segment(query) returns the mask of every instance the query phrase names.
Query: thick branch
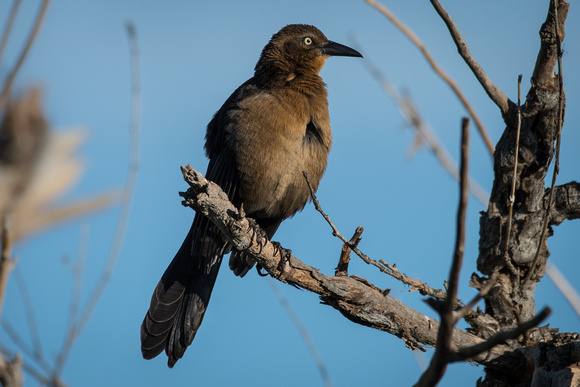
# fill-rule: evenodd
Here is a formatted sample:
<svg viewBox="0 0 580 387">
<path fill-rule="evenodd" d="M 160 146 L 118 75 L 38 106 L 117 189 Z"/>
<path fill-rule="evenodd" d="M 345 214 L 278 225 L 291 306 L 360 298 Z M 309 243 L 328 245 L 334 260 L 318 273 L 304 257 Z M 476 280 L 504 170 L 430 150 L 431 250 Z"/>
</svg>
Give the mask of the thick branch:
<svg viewBox="0 0 580 387">
<path fill-rule="evenodd" d="M 574 181 L 554 188 L 553 203 L 550 213 L 550 225 L 559 225 L 565 220 L 572 220 L 580 218 L 580 183 Z M 549 189 L 546 189 L 545 198 L 545 203 L 548 203 L 549 193 Z"/>
<path fill-rule="evenodd" d="M 221 231 L 226 239 L 237 249 L 252 255 L 268 273 L 282 282 L 292 284 L 318 294 L 325 303 L 335 308 L 351 321 L 393 334 L 402 339 L 408 347 L 415 349 L 423 349 L 422 345 L 435 346 L 439 323 L 407 306 L 398 300 L 384 294 L 382 290 L 366 281 L 348 277 L 329 276 L 321 273 L 316 269 L 291 256 L 281 262 L 281 255 L 270 241 L 256 239 L 256 234 L 251 228 L 247 218 L 236 209 L 219 186 L 207 180 L 190 166 L 182 167 L 184 178 L 191 187 L 187 192 L 181 194 L 185 199 L 183 204 L 207 216 Z M 481 342 L 481 339 L 460 329 L 454 329 L 451 344 L 454 348 L 466 348 Z M 499 346 L 488 352 L 478 356 L 472 360 L 484 363 L 500 356 L 507 347 Z"/>
</svg>

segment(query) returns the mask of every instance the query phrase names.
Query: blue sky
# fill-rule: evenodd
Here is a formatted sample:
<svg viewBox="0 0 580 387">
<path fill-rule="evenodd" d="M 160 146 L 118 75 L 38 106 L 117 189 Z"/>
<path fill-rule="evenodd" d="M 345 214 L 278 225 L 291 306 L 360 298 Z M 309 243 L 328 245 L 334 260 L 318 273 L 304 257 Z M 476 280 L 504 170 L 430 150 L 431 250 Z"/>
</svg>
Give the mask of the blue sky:
<svg viewBox="0 0 580 387">
<path fill-rule="evenodd" d="M 236 87 L 252 76 L 254 64 L 271 35 L 288 23 L 306 23 L 318 26 L 330 40 L 356 46 L 397 86 L 410 92 L 422 114 L 456 160 L 458 155 L 460 121 L 465 112 L 447 86 L 432 72 L 420 54 L 385 18 L 362 1 L 227 2 L 89 1 L 53 1 L 39 36 L 17 80 L 16 91 L 38 83 L 44 88 L 45 111 L 54 131 L 66 131 L 82 125 L 90 135 L 79 153 L 86 167 L 77 185 L 59 200 L 63 203 L 124 185 L 128 167 L 130 96 L 129 53 L 123 24 L 130 19 L 137 29 L 141 68 L 142 112 L 140 168 L 127 231 L 115 272 L 89 323 L 76 342 L 62 376 L 70 386 L 137 385 L 314 385 L 322 384 L 309 352 L 264 279 L 252 272 L 244 279 L 235 278 L 225 266 L 219 276 L 205 320 L 192 346 L 171 371 L 163 355 L 149 362 L 140 357 L 139 328 L 154 287 L 188 231 L 194 213 L 181 206 L 177 192 L 186 189 L 178 166 L 188 164 L 203 172 L 208 164 L 202 150 L 206 123 Z M 323 207 L 343 233 L 350 236 L 358 224 L 366 227 L 360 248 L 371 257 L 396 264 L 401 271 L 439 288 L 447 277 L 454 243 L 458 187 L 427 150 L 420 150 L 412 160 L 405 156 L 414 136 L 359 58 L 330 58 L 321 74 L 328 86 L 334 144 L 318 194 Z M 73 280 L 61 257 L 76 259 L 83 232 L 87 233 L 88 254 L 81 298 L 85 303 L 101 273 L 109 250 L 119 210 L 115 208 L 33 235 L 15 247 L 19 272 L 27 283 L 36 314 L 44 355 L 49 363 L 60 350 L 65 332 Z M 430 354 L 412 354 L 397 337 L 351 323 L 330 307 L 321 305 L 316 295 L 279 284 L 320 350 L 334 385 L 413 385 Z M 523 74 L 522 93 L 526 94 L 539 45 L 538 31 L 546 16 L 548 1 L 444 2 L 483 69 L 511 100 L 517 98 L 517 74 Z M 504 129 L 500 114 L 459 57 L 445 27 L 428 1 L 385 2 L 423 40 L 441 66 L 456 80 L 478 112 L 495 144 Z M 275 237 L 298 258 L 328 274 L 334 273 L 341 245 L 311 204 L 281 226 Z M 562 140 L 560 184 L 578 178 L 580 135 L 576 108 L 580 103 L 580 66 L 578 8 L 572 3 L 566 27 L 564 67 L 568 109 Z M 548 241 L 554 263 L 571 279 L 579 276 L 578 244 L 579 223 L 565 222 Z M 364 277 L 421 312 L 436 317 L 417 294 L 353 257 L 349 272 Z M 540 283 L 536 296 L 538 307 L 549 305 L 555 310 L 548 323 L 565 331 L 578 331 L 579 319 L 547 278 Z M 467 284 L 477 258 L 479 212 L 486 208 L 470 197 L 466 253 L 459 298 L 468 299 L 476 293 Z M 2 76 L 11 66 L 26 36 L 39 2 L 25 0 L 0 69 Z M 471 176 L 489 193 L 493 177 L 491 160 L 477 134 L 471 133 Z M 14 279 L 9 281 L 3 316 L 29 341 L 21 299 Z M 440 385 L 473 385 L 483 372 L 482 367 L 464 364 L 451 366 Z M 11 1 L 0 3 L 0 19 L 4 21 Z M 5 333 L 0 331 L 0 343 L 10 343 Z M 37 385 L 29 375 L 25 385 Z"/>
</svg>

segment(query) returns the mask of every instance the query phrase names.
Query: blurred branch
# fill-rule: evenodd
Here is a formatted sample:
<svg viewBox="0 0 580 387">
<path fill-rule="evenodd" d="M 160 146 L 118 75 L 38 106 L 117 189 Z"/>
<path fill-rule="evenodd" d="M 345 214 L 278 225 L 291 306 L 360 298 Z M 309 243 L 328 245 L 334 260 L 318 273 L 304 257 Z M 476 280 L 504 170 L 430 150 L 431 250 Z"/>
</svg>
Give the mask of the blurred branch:
<svg viewBox="0 0 580 387">
<path fill-rule="evenodd" d="M 4 356 L 0 356 L 0 384 L 4 387 L 19 387 L 23 385 L 22 365 L 22 361 L 19 355 L 15 355 L 13 360 L 11 361 L 6 360 Z"/>
<path fill-rule="evenodd" d="M 566 278 L 557 267 L 557 266 L 549 262 L 546 267 L 546 272 L 549 277 L 568 302 L 573 308 L 579 318 L 580 316 L 580 296 L 573 286 Z"/>
<path fill-rule="evenodd" d="M 370 5 L 381 13 L 386 17 L 418 48 L 432 68 L 448 85 L 456 95 L 474 122 L 490 154 L 493 155 L 494 151 L 494 146 L 490 139 L 488 134 L 481 120 L 463 93 L 452 78 L 444 72 L 436 62 L 425 46 L 413 32 L 406 26 L 389 10 L 383 5 L 373 0 L 364 0 Z"/>
<path fill-rule="evenodd" d="M 34 217 L 19 223 L 15 231 L 15 240 L 18 240 L 31 234 L 63 222 L 85 215 L 96 212 L 110 206 L 119 201 L 120 194 L 116 191 L 103 193 L 87 199 L 82 199 L 72 203 L 55 208 L 44 209 Z"/>
<path fill-rule="evenodd" d="M 7 102 L 10 95 L 13 82 L 30 49 L 42 24 L 46 11 L 50 3 L 50 0 L 44 0 L 37 15 L 34 26 L 22 51 L 14 67 L 8 76 L 4 84 L 4 87 L 0 96 L 0 111 L 4 110 Z"/>
<path fill-rule="evenodd" d="M 426 144 L 427 148 L 432 152 L 442 166 L 455 180 L 459 181 L 459 172 L 456 164 L 445 147 L 439 141 L 434 131 L 423 118 L 409 94 L 399 93 L 396 87 L 389 80 L 373 63 L 366 54 L 363 64 L 394 103 L 399 113 L 405 121 L 407 125 L 415 130 L 416 140 L 414 146 L 410 149 L 409 153 L 421 144 Z M 483 190 L 479 184 L 470 178 L 469 181 L 469 189 L 477 200 L 484 205 L 488 205 L 489 194 Z M 354 45 L 358 51 L 363 52 L 363 50 L 355 43 Z"/>
<path fill-rule="evenodd" d="M 438 0 L 431 0 L 432 5 L 443 20 L 447 26 L 460 55 L 465 61 L 472 71 L 490 98 L 500 109 L 503 115 L 507 114 L 509 107 L 509 100 L 505 95 L 491 80 L 486 74 L 479 64 L 470 53 L 466 43 L 450 15 L 445 10 Z"/>
<path fill-rule="evenodd" d="M 121 247 L 123 243 L 127 226 L 130 210 L 131 202 L 135 188 L 139 161 L 139 136 L 141 104 L 139 65 L 139 60 L 136 36 L 134 26 L 127 21 L 126 28 L 130 51 L 131 73 L 131 107 L 130 130 L 129 168 L 121 199 L 121 207 L 112 243 L 104 270 L 100 279 L 96 287 L 90 296 L 86 306 L 80 316 L 76 327 L 78 332 L 82 331 L 88 322 L 100 298 L 109 282 L 120 253 Z"/>
<path fill-rule="evenodd" d="M 14 21 L 18 12 L 19 7 L 21 3 L 21 0 L 14 0 L 6 23 L 4 29 L 2 33 L 2 37 L 0 41 L 0 65 L 2 62 L 2 58 L 4 50 L 11 32 Z"/>
</svg>

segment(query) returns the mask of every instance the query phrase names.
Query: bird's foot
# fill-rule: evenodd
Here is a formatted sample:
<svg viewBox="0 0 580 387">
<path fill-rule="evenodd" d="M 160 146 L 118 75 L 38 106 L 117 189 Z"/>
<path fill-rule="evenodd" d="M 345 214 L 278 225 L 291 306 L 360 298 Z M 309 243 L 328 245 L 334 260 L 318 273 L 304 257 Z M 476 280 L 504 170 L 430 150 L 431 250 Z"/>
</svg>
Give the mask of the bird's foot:
<svg viewBox="0 0 580 387">
<path fill-rule="evenodd" d="M 257 264 L 256 267 L 257 274 L 262 277 L 264 277 L 268 276 L 268 273 L 266 272 L 262 272 L 263 268 L 260 264 Z"/>
<path fill-rule="evenodd" d="M 251 218 L 247 218 L 249 223 L 249 226 L 252 231 L 252 240 L 254 240 L 259 244 L 260 248 L 260 252 L 263 247 L 268 239 L 268 237 L 265 231 L 261 229 L 257 222 L 253 219 Z"/>
<path fill-rule="evenodd" d="M 278 276 L 278 279 L 284 272 L 286 267 L 289 262 L 292 255 L 292 250 L 283 248 L 279 242 L 270 242 L 273 244 L 274 248 L 274 255 L 279 254 L 280 256 L 280 260 L 278 265 L 278 269 L 280 273 Z"/>
</svg>

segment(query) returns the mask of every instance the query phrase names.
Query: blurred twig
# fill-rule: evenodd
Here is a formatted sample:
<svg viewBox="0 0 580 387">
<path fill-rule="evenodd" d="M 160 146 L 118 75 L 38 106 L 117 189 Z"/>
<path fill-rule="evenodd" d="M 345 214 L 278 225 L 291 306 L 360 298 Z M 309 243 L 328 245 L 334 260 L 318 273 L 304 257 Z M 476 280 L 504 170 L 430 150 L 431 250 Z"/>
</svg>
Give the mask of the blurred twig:
<svg viewBox="0 0 580 387">
<path fill-rule="evenodd" d="M 396 87 L 389 80 L 374 64 L 366 54 L 364 65 L 394 103 L 399 113 L 405 121 L 407 125 L 415 130 L 416 138 L 415 144 L 410 148 L 409 153 L 421 144 L 425 144 L 434 155 L 445 170 L 459 182 L 459 173 L 457 165 L 443 145 L 439 141 L 435 133 L 428 123 L 422 117 L 414 102 L 409 95 L 401 94 Z M 479 184 L 470 178 L 469 181 L 469 188 L 475 198 L 484 205 L 487 205 L 489 200 L 489 194 L 483 190 Z M 355 41 L 353 44 L 359 52 L 364 52 Z"/>
<path fill-rule="evenodd" d="M 452 78 L 442 70 L 440 66 L 436 62 L 425 46 L 415 34 L 406 26 L 388 9 L 384 5 L 380 4 L 373 0 L 366 0 L 366 2 L 385 16 L 418 48 L 432 68 L 448 85 L 456 95 L 474 122 L 491 156 L 493 156 L 494 150 L 494 146 L 490 139 L 488 134 L 481 120 L 463 93 Z"/>
<path fill-rule="evenodd" d="M 333 386 L 325 364 L 312 339 L 308 331 L 290 304 L 288 300 L 272 278 L 268 276 L 266 277 L 266 281 L 293 324 L 302 338 L 312 357 L 322 378 L 324 385 L 327 387 Z"/>
<path fill-rule="evenodd" d="M 21 3 L 21 0 L 14 0 L 11 8 L 10 13 L 5 25 L 0 42 L 0 65 L 2 62 L 2 58 L 4 50 L 11 32 L 12 26 L 18 12 L 19 7 Z"/>
<path fill-rule="evenodd" d="M 573 286 L 553 263 L 548 262 L 546 268 L 546 272 L 549 277 L 573 308 L 578 316 L 580 318 L 580 296 Z"/>
<path fill-rule="evenodd" d="M 78 254 L 73 270 L 73 286 L 66 333 L 65 339 L 62 347 L 56 359 L 54 370 L 52 374 L 52 380 L 57 379 L 61 373 L 67 360 L 77 335 L 77 326 L 81 300 L 82 288 L 83 274 L 88 253 L 88 224 L 85 223 L 81 230 L 81 235 Z"/>
<path fill-rule="evenodd" d="M 41 341 L 38 327 L 32 301 L 25 282 L 17 266 L 14 272 L 14 278 L 19 290 L 22 300 L 22 304 L 24 308 L 27 324 L 32 344 L 33 358 L 35 361 L 42 362 L 44 357 L 43 354 Z"/>
<path fill-rule="evenodd" d="M 47 9 L 50 3 L 50 0 L 44 0 L 37 15 L 34 26 L 22 51 L 14 67 L 8 76 L 4 84 L 4 87 L 0 96 L 0 111 L 2 111 L 6 105 L 9 97 L 14 79 L 25 59 L 34 41 L 41 26 Z"/>
</svg>

